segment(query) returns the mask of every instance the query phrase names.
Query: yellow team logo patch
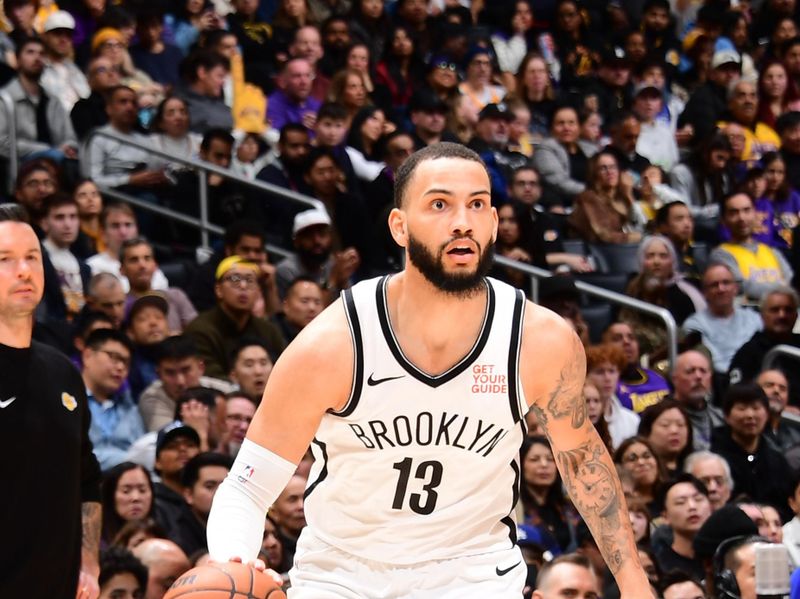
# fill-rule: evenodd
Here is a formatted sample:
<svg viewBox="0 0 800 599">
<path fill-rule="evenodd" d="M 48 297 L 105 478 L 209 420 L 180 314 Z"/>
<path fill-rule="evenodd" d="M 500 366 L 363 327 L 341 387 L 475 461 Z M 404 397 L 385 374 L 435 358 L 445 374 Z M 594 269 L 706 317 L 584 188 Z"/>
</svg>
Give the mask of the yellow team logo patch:
<svg viewBox="0 0 800 599">
<path fill-rule="evenodd" d="M 66 392 L 62 392 L 61 399 L 63 404 L 66 409 L 70 411 L 74 411 L 77 406 L 77 401 L 75 397 Z"/>
</svg>

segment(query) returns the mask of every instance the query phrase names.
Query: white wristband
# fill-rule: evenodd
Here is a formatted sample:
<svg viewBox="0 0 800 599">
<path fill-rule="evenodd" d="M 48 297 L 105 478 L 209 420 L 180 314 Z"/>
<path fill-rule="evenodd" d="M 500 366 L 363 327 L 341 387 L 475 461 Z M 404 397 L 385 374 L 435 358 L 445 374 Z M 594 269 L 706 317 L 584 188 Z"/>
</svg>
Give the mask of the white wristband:
<svg viewBox="0 0 800 599">
<path fill-rule="evenodd" d="M 278 497 L 296 470 L 296 466 L 273 452 L 245 438 L 228 475 L 216 491 L 207 523 L 207 538 L 210 557 L 216 561 L 226 561 L 237 556 L 246 562 L 256 559 L 261 547 L 267 510 Z"/>
</svg>

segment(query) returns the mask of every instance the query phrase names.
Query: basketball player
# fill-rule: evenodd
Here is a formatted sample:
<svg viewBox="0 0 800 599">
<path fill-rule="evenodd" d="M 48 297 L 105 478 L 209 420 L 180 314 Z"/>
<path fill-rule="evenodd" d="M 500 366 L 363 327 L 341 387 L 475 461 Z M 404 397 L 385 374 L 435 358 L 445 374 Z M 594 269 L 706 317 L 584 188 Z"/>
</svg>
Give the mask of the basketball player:
<svg viewBox="0 0 800 599">
<path fill-rule="evenodd" d="M 0 516 L 0 597 L 44 597 L 56 599 L 95 599 L 99 596 L 98 576 L 99 572 L 98 555 L 101 521 L 100 490 L 100 470 L 88 436 L 90 417 L 85 387 L 80 375 L 67 357 L 47 346 L 32 340 L 34 313 L 44 290 L 44 275 L 40 243 L 21 206 L 3 203 L 0 207 L 0 456 L 0 478 L 4 486 Z"/>
<path fill-rule="evenodd" d="M 310 443 L 316 458 L 306 491 L 305 513 L 308 524 L 298 541 L 289 594 L 290 599 L 423 598 L 427 599 L 520 598 L 528 571 L 515 542 L 513 514 L 520 477 L 519 453 L 526 411 L 533 409 L 551 442 L 563 479 L 619 584 L 622 599 L 651 597 L 649 583 L 639 563 L 620 484 L 609 456 L 586 415 L 582 392 L 586 365 L 581 343 L 563 319 L 526 301 L 521 292 L 484 276 L 491 264 L 498 219 L 490 203 L 490 178 L 478 155 L 460 145 L 441 142 L 413 154 L 395 174 L 395 208 L 388 219 L 391 235 L 406 251 L 407 265 L 403 273 L 357 284 L 304 329 L 276 363 L 262 401 L 231 472 L 216 494 L 208 526 L 209 551 L 214 560 L 255 560 L 259 550 L 265 513 L 291 476 Z"/>
</svg>

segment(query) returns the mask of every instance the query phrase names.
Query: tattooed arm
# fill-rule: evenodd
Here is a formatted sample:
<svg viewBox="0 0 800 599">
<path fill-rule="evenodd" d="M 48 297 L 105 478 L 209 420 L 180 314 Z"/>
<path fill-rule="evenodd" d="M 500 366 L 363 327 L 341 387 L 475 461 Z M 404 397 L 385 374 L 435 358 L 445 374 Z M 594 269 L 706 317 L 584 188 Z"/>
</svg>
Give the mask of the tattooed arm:
<svg viewBox="0 0 800 599">
<path fill-rule="evenodd" d="M 550 442 L 562 478 L 572 500 L 590 529 L 604 558 L 619 586 L 622 599 L 642 599 L 652 595 L 648 580 L 640 564 L 621 486 L 612 460 L 588 417 L 582 392 L 586 371 L 585 354 L 581 343 L 567 322 L 550 312 L 529 303 L 526 309 L 520 368 L 523 388 L 529 404 Z"/>
<path fill-rule="evenodd" d="M 82 537 L 81 568 L 76 598 L 81 599 L 93 599 L 99 596 L 99 589 L 97 581 L 99 574 L 99 550 L 101 527 L 101 503 L 91 501 L 81 503 Z"/>
</svg>

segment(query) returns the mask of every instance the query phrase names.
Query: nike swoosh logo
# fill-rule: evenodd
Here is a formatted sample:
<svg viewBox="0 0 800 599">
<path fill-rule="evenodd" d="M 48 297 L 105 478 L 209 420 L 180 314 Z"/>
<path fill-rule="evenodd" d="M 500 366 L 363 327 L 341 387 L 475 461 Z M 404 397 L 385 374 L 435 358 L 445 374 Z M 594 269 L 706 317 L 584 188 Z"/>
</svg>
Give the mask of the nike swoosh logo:
<svg viewBox="0 0 800 599">
<path fill-rule="evenodd" d="M 16 396 L 14 396 L 4 401 L 0 401 L 0 408 L 3 409 L 7 407 L 16 400 Z"/>
<path fill-rule="evenodd" d="M 508 568 L 502 570 L 498 567 L 496 567 L 496 574 L 499 576 L 503 576 L 508 573 L 514 569 L 523 562 L 520 561 Z"/>
<path fill-rule="evenodd" d="M 382 383 L 402 378 L 406 375 L 402 375 L 377 379 L 373 378 L 375 373 L 371 373 L 367 381 L 368 386 L 374 386 L 382 384 Z"/>
</svg>

